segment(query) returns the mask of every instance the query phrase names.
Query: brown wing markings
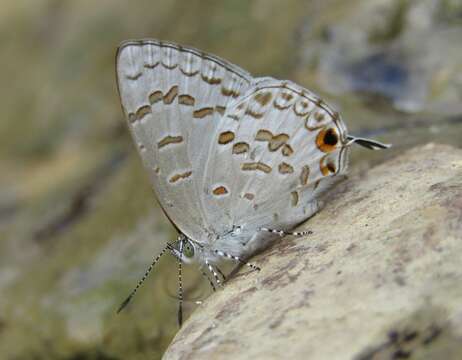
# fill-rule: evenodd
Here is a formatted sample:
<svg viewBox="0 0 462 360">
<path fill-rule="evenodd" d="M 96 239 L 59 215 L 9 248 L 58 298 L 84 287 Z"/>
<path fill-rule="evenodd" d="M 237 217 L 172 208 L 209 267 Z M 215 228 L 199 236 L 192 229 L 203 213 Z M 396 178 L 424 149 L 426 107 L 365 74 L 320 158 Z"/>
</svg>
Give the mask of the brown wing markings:
<svg viewBox="0 0 462 360">
<path fill-rule="evenodd" d="M 149 114 L 153 113 L 150 105 L 144 105 L 137 109 L 135 116 L 136 114 L 136 120 L 140 120 L 142 119 Z"/>
<path fill-rule="evenodd" d="M 271 101 L 272 97 L 272 93 L 269 91 L 265 91 L 267 92 L 259 92 L 254 96 L 254 100 L 262 106 L 264 106 L 268 104 Z"/>
<path fill-rule="evenodd" d="M 294 113 L 299 117 L 303 117 L 307 115 L 312 111 L 310 108 L 310 103 L 309 99 L 303 98 L 300 99 L 300 100 L 294 103 L 293 108 Z"/>
<path fill-rule="evenodd" d="M 280 96 L 276 96 L 273 102 L 273 106 L 277 109 L 280 110 L 284 110 L 288 108 L 292 105 L 291 101 L 294 97 L 295 96 L 291 93 L 286 91 L 283 92 L 278 95 Z"/>
<path fill-rule="evenodd" d="M 188 77 L 192 77 L 198 74 L 199 72 L 199 70 L 197 70 L 190 72 L 189 73 L 184 70 L 184 69 L 180 67 L 180 70 L 182 74 Z"/>
<path fill-rule="evenodd" d="M 243 199 L 244 198 L 250 201 L 254 199 L 255 198 L 255 194 L 251 193 L 246 193 L 243 195 Z"/>
<path fill-rule="evenodd" d="M 273 136 L 273 135 L 271 132 L 271 131 L 264 129 L 260 129 L 255 136 L 255 140 L 264 142 L 268 141 L 268 142 L 272 140 Z"/>
<path fill-rule="evenodd" d="M 178 182 L 179 180 L 183 180 L 186 179 L 192 175 L 192 171 L 186 171 L 186 172 L 174 174 L 169 180 L 169 183 L 173 183 L 171 184 Z"/>
<path fill-rule="evenodd" d="M 294 152 L 293 148 L 288 144 L 284 144 L 284 146 L 282 148 L 282 152 L 283 156 L 291 156 Z"/>
<path fill-rule="evenodd" d="M 233 141 L 235 137 L 235 134 L 231 131 L 224 131 L 226 132 L 222 132 L 219 136 L 218 141 L 219 144 L 224 145 L 229 143 Z"/>
<path fill-rule="evenodd" d="M 278 165 L 278 167 L 279 173 L 284 175 L 286 174 L 290 174 L 294 172 L 294 168 L 289 164 L 285 162 L 283 162 Z"/>
<path fill-rule="evenodd" d="M 178 94 L 178 85 L 173 85 L 163 97 L 163 100 L 164 104 L 168 104 L 167 105 L 172 103 Z"/>
<path fill-rule="evenodd" d="M 244 142 L 238 142 L 233 145 L 233 151 L 232 149 L 233 154 L 242 154 L 248 152 L 250 147 L 248 143 Z"/>
<path fill-rule="evenodd" d="M 257 133 L 255 137 L 256 142 L 257 141 L 268 142 L 268 147 L 269 151 L 274 152 L 278 150 L 286 144 L 286 143 L 289 139 L 289 135 L 283 133 L 275 135 L 272 134 L 271 131 L 264 129 L 260 129 Z M 286 153 L 290 152 L 289 148 L 286 148 Z"/>
<path fill-rule="evenodd" d="M 129 123 L 132 124 L 137 120 L 137 117 L 135 113 L 129 113 L 128 116 Z"/>
<path fill-rule="evenodd" d="M 142 76 L 142 72 L 138 72 L 140 73 L 137 73 L 133 75 L 126 75 L 126 77 L 128 80 L 135 81 L 141 77 Z"/>
<path fill-rule="evenodd" d="M 214 108 L 212 107 L 205 107 L 194 111 L 193 113 L 193 117 L 196 118 L 203 118 L 214 113 Z"/>
<path fill-rule="evenodd" d="M 228 89 L 224 87 L 221 88 L 221 93 L 223 96 L 236 98 L 240 95 L 239 91 L 232 89 Z"/>
<path fill-rule="evenodd" d="M 292 191 L 291 194 L 291 203 L 293 207 L 294 205 L 294 207 L 298 205 L 299 200 L 299 196 L 297 191 Z"/>
<path fill-rule="evenodd" d="M 241 166 L 241 170 L 246 171 L 260 171 L 267 174 L 271 172 L 272 170 L 271 166 L 261 162 L 252 162 L 250 163 L 242 163 Z"/>
<path fill-rule="evenodd" d="M 221 196 L 225 195 L 229 193 L 228 189 L 224 186 L 219 186 L 214 189 L 213 189 L 212 193 L 216 196 Z"/>
<path fill-rule="evenodd" d="M 207 83 L 212 85 L 216 85 L 221 84 L 222 80 L 221 78 L 207 77 L 207 76 L 202 74 L 201 77 L 203 81 Z"/>
<path fill-rule="evenodd" d="M 144 64 L 144 68 L 148 69 L 152 69 L 151 70 L 158 66 L 159 62 L 155 62 L 157 63 L 150 64 L 146 63 Z"/>
<path fill-rule="evenodd" d="M 178 96 L 178 103 L 182 105 L 189 106 L 194 106 L 195 104 L 195 99 L 193 96 L 186 94 L 182 94 Z"/>
<path fill-rule="evenodd" d="M 281 134 L 275 135 L 268 144 L 268 147 L 271 152 L 274 152 L 280 149 L 289 139 L 289 135 L 282 133 Z"/>
<path fill-rule="evenodd" d="M 300 176 L 300 182 L 302 186 L 307 185 L 310 172 L 310 169 L 308 165 L 306 165 L 302 167 L 302 170 Z"/>
<path fill-rule="evenodd" d="M 180 65 L 179 68 L 182 74 L 188 77 L 192 77 L 196 75 L 200 72 L 200 64 L 202 60 L 197 54 L 186 51 L 186 49 L 181 49 L 182 57 L 180 61 Z"/>
<path fill-rule="evenodd" d="M 162 100 L 163 99 L 163 95 L 162 91 L 158 90 L 157 90 L 153 92 L 149 95 L 149 101 L 151 105 L 153 105 L 158 102 Z"/>
<path fill-rule="evenodd" d="M 178 144 L 183 142 L 183 140 L 184 140 L 182 136 L 172 136 L 168 135 L 159 141 L 157 145 L 158 147 L 158 149 L 160 149 L 168 145 L 174 144 Z"/>
<path fill-rule="evenodd" d="M 226 111 L 226 107 L 218 105 L 216 106 L 215 107 L 215 111 L 219 113 L 220 115 L 224 115 L 225 111 Z"/>
</svg>

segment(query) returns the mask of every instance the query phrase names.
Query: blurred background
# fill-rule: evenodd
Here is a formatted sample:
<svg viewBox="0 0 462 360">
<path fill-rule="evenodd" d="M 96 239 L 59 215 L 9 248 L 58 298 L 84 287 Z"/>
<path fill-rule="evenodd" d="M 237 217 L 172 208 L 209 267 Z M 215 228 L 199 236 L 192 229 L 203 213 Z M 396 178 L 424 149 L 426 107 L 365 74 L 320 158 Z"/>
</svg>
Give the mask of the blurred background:
<svg viewBox="0 0 462 360">
<path fill-rule="evenodd" d="M 217 54 L 241 66 L 257 76 L 267 75 L 295 81 L 319 94 L 339 109 L 351 133 L 393 143 L 393 151 L 373 153 L 358 149 L 353 152 L 352 171 L 361 171 L 419 144 L 435 142 L 461 147 L 462 141 L 462 0 L 196 0 L 80 1 L 50 0 L 1 0 L 0 13 L 0 277 L 0 359 L 155 359 L 160 357 L 176 331 L 176 263 L 170 258 L 164 258 L 127 310 L 118 316 L 114 312 L 165 242 L 175 237 L 173 229 L 159 209 L 126 128 L 115 85 L 114 57 L 117 46 L 123 40 L 149 37 L 177 42 Z M 187 279 L 190 300 L 208 295 L 192 270 Z"/>
</svg>

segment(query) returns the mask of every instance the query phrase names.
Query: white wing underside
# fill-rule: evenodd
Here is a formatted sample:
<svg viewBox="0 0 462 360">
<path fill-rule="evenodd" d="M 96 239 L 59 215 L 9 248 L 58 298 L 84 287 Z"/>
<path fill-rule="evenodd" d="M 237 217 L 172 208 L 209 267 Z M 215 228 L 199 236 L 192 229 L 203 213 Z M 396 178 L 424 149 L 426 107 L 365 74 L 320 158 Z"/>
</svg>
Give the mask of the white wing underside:
<svg viewBox="0 0 462 360">
<path fill-rule="evenodd" d="M 312 93 L 291 82 L 264 78 L 253 79 L 247 72 L 217 57 L 173 44 L 151 40 L 124 43 L 119 49 L 116 64 L 119 91 L 123 108 L 127 116 L 132 135 L 152 182 L 158 200 L 171 221 L 188 237 L 202 243 L 213 241 L 216 237 L 232 230 L 234 226 L 241 226 L 250 234 L 260 226 L 290 228 L 312 215 L 316 208 L 313 204 L 319 193 L 329 186 L 339 175 L 345 172 L 347 162 L 346 129 L 338 114 Z"/>
<path fill-rule="evenodd" d="M 207 193 L 207 220 L 214 232 L 220 234 L 228 232 L 235 226 L 243 226 L 239 241 L 243 243 L 260 238 L 271 237 L 266 233 L 258 234 L 257 229 L 263 226 L 287 231 L 312 216 L 318 209 L 317 200 L 324 191 L 333 185 L 347 169 L 348 151 L 345 126 L 336 113 L 312 93 L 291 82 L 271 79 L 259 82 L 247 90 L 245 95 L 230 105 L 221 121 L 222 125 L 217 129 L 209 152 L 210 156 L 205 169 L 205 188 L 211 190 L 221 188 L 226 189 L 226 194 L 215 196 L 211 193 Z M 322 135 L 331 128 L 338 138 L 336 146 L 329 146 L 321 142 Z M 220 249 L 227 249 L 229 239 L 218 239 Z M 226 143 L 220 142 L 220 137 L 234 139 Z M 252 253 L 254 249 L 246 248 L 245 253 Z M 230 252 L 237 247 L 230 244 Z M 255 241 L 260 247 L 261 241 Z"/>
</svg>

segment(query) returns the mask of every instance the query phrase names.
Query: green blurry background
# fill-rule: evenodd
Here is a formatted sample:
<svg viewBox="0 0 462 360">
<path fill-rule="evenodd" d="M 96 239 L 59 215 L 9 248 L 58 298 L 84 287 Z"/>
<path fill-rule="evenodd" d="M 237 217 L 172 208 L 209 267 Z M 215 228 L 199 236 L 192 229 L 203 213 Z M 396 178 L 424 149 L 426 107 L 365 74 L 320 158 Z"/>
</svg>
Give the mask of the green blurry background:
<svg viewBox="0 0 462 360">
<path fill-rule="evenodd" d="M 353 153 L 353 171 L 360 171 L 415 145 L 431 141 L 462 146 L 462 0 L 224 0 L 149 0 L 127 1 L 1 0 L 0 6 L 0 359 L 158 359 L 176 331 L 176 269 L 174 260 L 164 259 L 129 308 L 116 317 L 115 310 L 165 242 L 174 238 L 174 231 L 158 207 L 126 129 L 115 86 L 114 57 L 118 43 L 127 39 L 152 37 L 177 42 L 217 54 L 247 69 L 254 74 L 291 79 L 319 93 L 340 110 L 352 133 L 375 137 L 395 145 L 391 152 L 373 153 L 357 150 Z M 192 271 L 187 276 L 189 299 L 203 298 L 208 294 Z"/>
</svg>

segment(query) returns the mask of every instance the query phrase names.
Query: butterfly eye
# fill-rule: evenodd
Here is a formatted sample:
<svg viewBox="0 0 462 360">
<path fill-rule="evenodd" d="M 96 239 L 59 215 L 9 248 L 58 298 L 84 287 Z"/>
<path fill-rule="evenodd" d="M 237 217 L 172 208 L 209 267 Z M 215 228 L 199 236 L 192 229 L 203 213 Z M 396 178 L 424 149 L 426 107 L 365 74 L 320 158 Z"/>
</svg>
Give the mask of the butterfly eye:
<svg viewBox="0 0 462 360">
<path fill-rule="evenodd" d="M 190 258 L 194 257 L 194 246 L 189 242 L 188 241 L 185 245 L 183 250 L 183 254 L 188 258 Z"/>
</svg>

